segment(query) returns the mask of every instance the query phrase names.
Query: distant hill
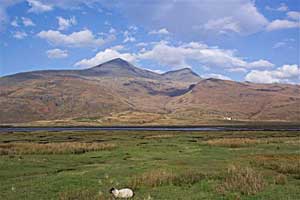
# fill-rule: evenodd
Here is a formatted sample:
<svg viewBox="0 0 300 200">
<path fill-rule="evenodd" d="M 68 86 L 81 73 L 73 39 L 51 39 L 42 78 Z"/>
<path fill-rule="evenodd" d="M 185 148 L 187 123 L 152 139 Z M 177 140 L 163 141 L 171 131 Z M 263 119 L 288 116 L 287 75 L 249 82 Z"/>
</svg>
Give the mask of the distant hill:
<svg viewBox="0 0 300 200">
<path fill-rule="evenodd" d="M 198 124 L 214 122 L 223 123 L 230 121 L 277 121 L 300 122 L 300 86 L 284 84 L 264 84 L 244 83 L 215 79 L 203 79 L 190 69 L 183 69 L 160 74 L 136 67 L 124 60 L 118 58 L 88 69 L 78 70 L 57 70 L 37 71 L 21 73 L 0 78 L 0 123 L 50 123 L 115 125 L 140 124 L 155 125 L 162 124 L 166 125 L 179 124 Z"/>
</svg>

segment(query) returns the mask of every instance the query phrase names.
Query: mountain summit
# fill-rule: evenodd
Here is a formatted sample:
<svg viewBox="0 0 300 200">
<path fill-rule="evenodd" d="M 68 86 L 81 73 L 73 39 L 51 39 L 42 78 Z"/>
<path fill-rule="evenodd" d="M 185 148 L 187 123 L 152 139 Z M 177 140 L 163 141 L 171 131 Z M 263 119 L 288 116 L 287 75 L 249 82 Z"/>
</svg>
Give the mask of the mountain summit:
<svg viewBox="0 0 300 200">
<path fill-rule="evenodd" d="M 201 80 L 200 76 L 194 72 L 189 68 L 183 68 L 178 70 L 166 72 L 167 73 L 162 74 L 163 77 L 170 80 L 183 81 L 193 82 L 197 82 Z"/>
<path fill-rule="evenodd" d="M 153 72 L 136 67 L 127 61 L 120 58 L 116 58 L 116 59 L 111 60 L 91 68 L 84 70 L 84 73 L 86 73 L 90 75 L 99 76 L 123 77 L 132 77 L 130 78 L 136 77 L 154 79 L 161 79 L 160 75 Z"/>
</svg>

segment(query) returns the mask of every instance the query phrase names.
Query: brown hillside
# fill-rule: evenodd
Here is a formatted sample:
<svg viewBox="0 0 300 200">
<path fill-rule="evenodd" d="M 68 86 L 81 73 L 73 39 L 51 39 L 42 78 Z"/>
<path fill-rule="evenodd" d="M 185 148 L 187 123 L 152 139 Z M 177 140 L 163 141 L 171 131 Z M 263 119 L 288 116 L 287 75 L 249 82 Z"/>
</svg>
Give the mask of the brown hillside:
<svg viewBox="0 0 300 200">
<path fill-rule="evenodd" d="M 278 121 L 300 121 L 300 85 L 274 84 L 263 84 L 243 83 L 214 79 L 202 79 L 189 69 L 179 70 L 163 74 L 158 74 L 138 68 L 121 59 L 116 59 L 89 69 L 81 70 L 56 70 L 28 72 L 0 78 L 0 123 L 10 123 L 31 122 L 45 120 L 64 120 L 68 122 L 83 118 L 87 120 L 96 119 L 95 124 L 172 124 L 196 124 L 202 121 L 230 119 L 234 120 L 261 121 L 269 120 Z"/>
</svg>

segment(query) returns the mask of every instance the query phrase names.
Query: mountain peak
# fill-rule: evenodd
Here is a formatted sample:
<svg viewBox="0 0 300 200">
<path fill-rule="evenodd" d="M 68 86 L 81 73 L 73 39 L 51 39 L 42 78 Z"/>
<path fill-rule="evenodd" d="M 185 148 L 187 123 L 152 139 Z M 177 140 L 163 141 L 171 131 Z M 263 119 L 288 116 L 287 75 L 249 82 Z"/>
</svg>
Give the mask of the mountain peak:
<svg viewBox="0 0 300 200">
<path fill-rule="evenodd" d="M 182 69 L 172 70 L 174 71 L 169 71 L 163 74 L 166 74 L 164 75 L 171 74 L 179 74 L 186 73 L 190 73 L 196 76 L 200 76 L 198 74 L 191 70 L 193 69 L 189 68 L 180 68 Z"/>
<path fill-rule="evenodd" d="M 136 68 L 136 67 L 132 65 L 132 64 L 125 60 L 121 58 L 117 58 L 110 60 L 106 62 L 100 64 L 92 68 L 97 68 L 101 67 L 102 68 L 107 66 L 110 67 L 115 67 L 130 68 Z"/>
<path fill-rule="evenodd" d="M 123 59 L 119 58 L 115 58 L 115 59 L 110 60 L 100 64 L 94 67 L 90 68 L 90 70 L 97 71 L 109 70 L 114 69 L 130 70 L 134 70 L 137 68 L 130 63 Z"/>
<path fill-rule="evenodd" d="M 162 75 L 166 78 L 171 80 L 182 81 L 197 82 L 201 80 L 200 76 L 194 72 L 189 68 L 184 68 L 176 70 L 167 72 L 163 74 Z"/>
<path fill-rule="evenodd" d="M 187 68 L 183 68 L 176 70 L 172 71 L 174 72 L 176 71 L 179 72 L 183 71 L 194 72 L 190 69 L 192 68 L 185 67 Z"/>
<path fill-rule="evenodd" d="M 120 77 L 136 77 L 154 79 L 159 79 L 160 75 L 154 73 L 140 68 L 136 67 L 122 58 L 116 58 L 111 60 L 94 67 L 90 68 L 84 72 L 87 73 L 91 76 L 101 76 Z"/>
<path fill-rule="evenodd" d="M 125 65 L 131 65 L 129 62 L 121 58 L 117 58 L 113 59 L 102 64 L 110 64 Z"/>
</svg>

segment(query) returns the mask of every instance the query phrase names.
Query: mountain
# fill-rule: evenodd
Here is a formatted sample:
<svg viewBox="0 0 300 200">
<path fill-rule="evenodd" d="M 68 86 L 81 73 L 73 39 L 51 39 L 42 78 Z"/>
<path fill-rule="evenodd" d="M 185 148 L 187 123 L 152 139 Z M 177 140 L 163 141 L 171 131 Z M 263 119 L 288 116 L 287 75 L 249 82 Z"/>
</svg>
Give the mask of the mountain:
<svg viewBox="0 0 300 200">
<path fill-rule="evenodd" d="M 61 124 L 109 125 L 142 124 L 152 125 L 163 124 L 167 125 L 174 124 L 190 124 L 227 123 L 231 121 L 242 121 L 246 122 L 257 121 L 277 121 L 300 122 L 300 85 L 276 84 L 264 84 L 244 83 L 214 79 L 202 79 L 190 69 L 183 69 L 160 74 L 136 67 L 122 59 L 115 59 L 88 69 L 76 70 L 53 70 L 26 72 L 0 78 L 0 123 Z"/>
<path fill-rule="evenodd" d="M 178 96 L 168 103 L 168 107 L 173 109 L 177 115 L 190 115 L 191 117 L 216 118 L 223 116 L 227 119 L 227 118 L 257 121 L 262 120 L 277 120 L 300 121 L 300 89 L 299 85 L 275 84 L 264 84 L 242 83 L 231 81 L 215 79 L 204 79 L 194 86 L 190 92 L 182 96 Z"/>
<path fill-rule="evenodd" d="M 112 60 L 86 70 L 82 70 L 81 73 L 82 75 L 95 76 L 102 76 L 119 77 L 123 77 L 132 78 L 136 77 L 152 79 L 160 79 L 161 77 L 160 75 L 150 71 L 135 67 L 135 66 L 124 60 L 119 58 L 117 58 Z"/>
<path fill-rule="evenodd" d="M 201 80 L 200 76 L 194 72 L 189 68 L 183 68 L 185 69 L 181 69 L 174 71 L 170 71 L 163 74 L 162 75 L 164 79 L 179 81 L 193 82 L 197 82 Z"/>
</svg>

